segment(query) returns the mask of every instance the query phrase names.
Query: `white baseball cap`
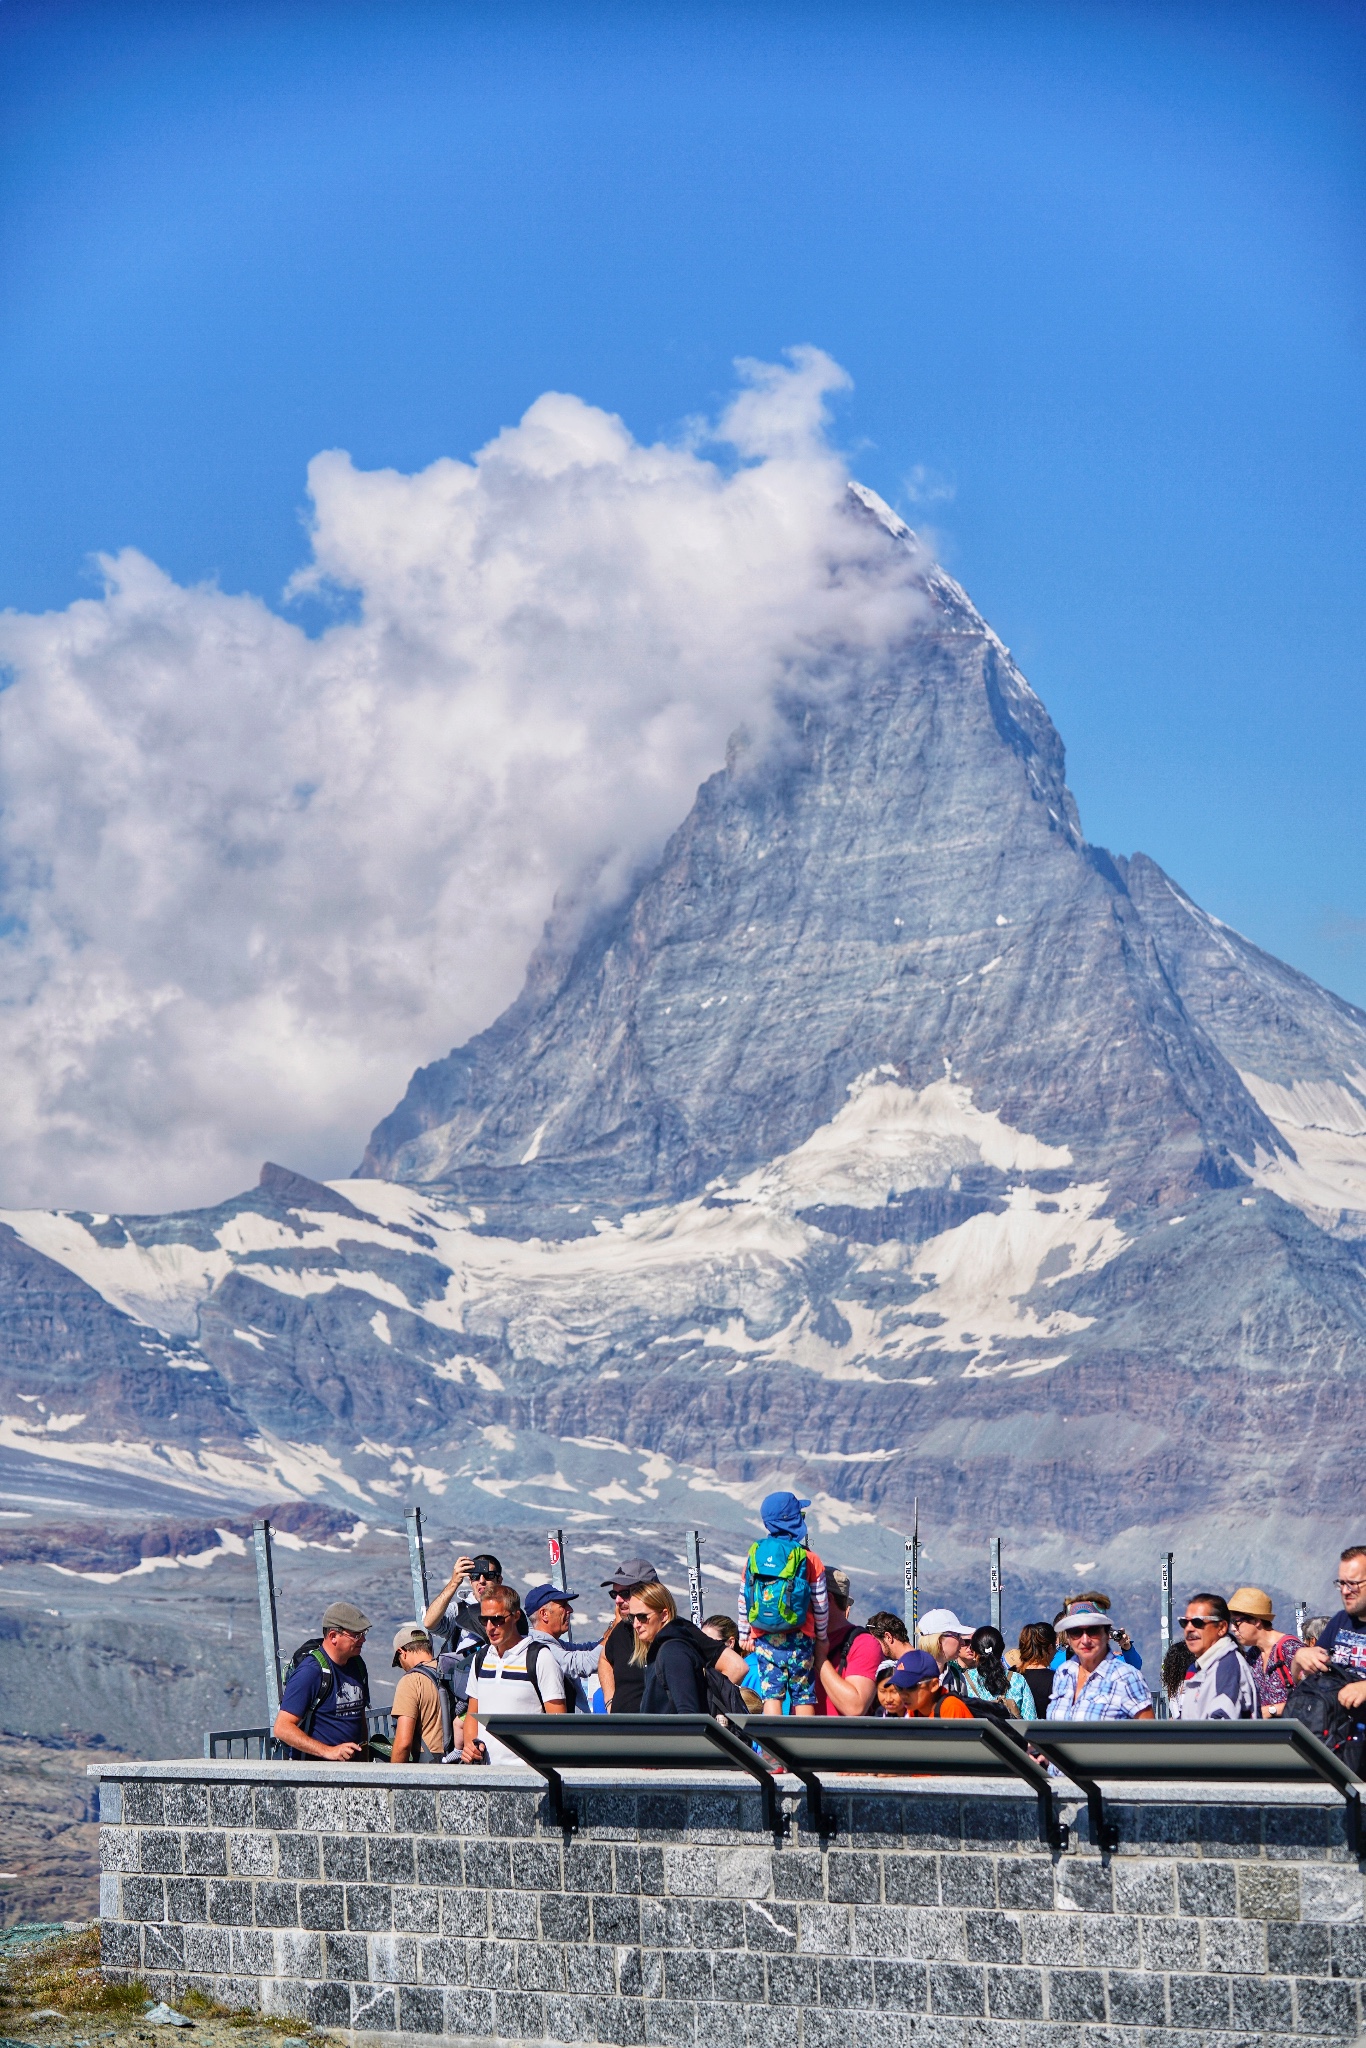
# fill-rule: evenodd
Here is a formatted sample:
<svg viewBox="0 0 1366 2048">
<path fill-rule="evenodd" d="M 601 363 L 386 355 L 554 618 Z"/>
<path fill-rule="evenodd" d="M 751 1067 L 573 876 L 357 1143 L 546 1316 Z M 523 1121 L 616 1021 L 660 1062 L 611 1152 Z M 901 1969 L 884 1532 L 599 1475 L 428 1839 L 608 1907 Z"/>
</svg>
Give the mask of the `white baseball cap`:
<svg viewBox="0 0 1366 2048">
<path fill-rule="evenodd" d="M 972 1631 L 962 1623 L 950 1608 L 931 1610 L 919 1617 L 918 1630 L 922 1636 L 935 1636 L 952 1633 L 965 1638 L 971 1635 Z"/>
</svg>

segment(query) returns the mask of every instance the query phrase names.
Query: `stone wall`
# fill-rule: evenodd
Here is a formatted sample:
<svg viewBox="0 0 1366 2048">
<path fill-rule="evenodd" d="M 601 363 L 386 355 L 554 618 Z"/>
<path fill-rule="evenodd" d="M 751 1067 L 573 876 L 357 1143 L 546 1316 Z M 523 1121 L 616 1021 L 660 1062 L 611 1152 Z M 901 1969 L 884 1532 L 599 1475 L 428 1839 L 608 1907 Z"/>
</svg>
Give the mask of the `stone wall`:
<svg viewBox="0 0 1366 2048">
<path fill-rule="evenodd" d="M 1111 1802 L 1123 1834 L 1116 1854 L 1099 1855 L 1087 1841 L 1086 1807 L 1064 1802 L 1072 1843 L 1061 1856 L 1040 1844 L 1034 1798 L 963 1781 L 851 1780 L 831 1801 L 840 1829 L 827 1850 L 808 1831 L 795 1784 L 786 1780 L 791 1832 L 780 1842 L 763 1830 L 758 1791 L 728 1777 L 621 1775 L 572 1783 L 580 1830 L 568 1839 L 552 1825 L 538 1779 L 523 1771 L 276 1764 L 101 1765 L 102 1927 L 106 1967 L 174 1998 L 188 1987 L 331 2027 L 432 2036 L 734 2048 L 1183 2048 L 1284 2048 L 1354 2041 L 1365 2020 L 1366 1879 L 1346 1845 L 1341 1803 L 1332 1793 L 1208 1790 Z"/>
</svg>

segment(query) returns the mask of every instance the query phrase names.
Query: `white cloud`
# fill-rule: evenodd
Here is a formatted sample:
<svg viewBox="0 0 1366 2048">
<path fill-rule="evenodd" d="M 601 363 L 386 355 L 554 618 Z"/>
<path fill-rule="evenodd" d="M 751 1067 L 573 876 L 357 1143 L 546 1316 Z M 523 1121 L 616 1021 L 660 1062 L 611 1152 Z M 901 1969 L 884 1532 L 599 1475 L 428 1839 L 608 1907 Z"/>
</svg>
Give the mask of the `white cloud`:
<svg viewBox="0 0 1366 2048">
<path fill-rule="evenodd" d="M 512 996 L 557 890 L 616 891 L 680 819 L 742 718 L 760 733 L 777 684 L 827 648 L 873 651 L 904 628 L 918 601 L 910 557 L 872 544 L 868 527 L 844 511 L 845 470 L 825 439 L 825 397 L 848 380 L 825 355 L 804 348 L 782 365 L 741 365 L 744 386 L 710 438 L 735 453 L 707 460 L 703 444 L 640 446 L 615 416 L 550 392 L 470 461 L 442 460 L 416 476 L 360 472 L 337 450 L 310 464 L 314 557 L 294 586 L 338 585 L 358 593 L 359 615 L 313 639 L 257 598 L 179 586 L 133 548 L 102 561 L 105 594 L 49 615 L 0 617 L 0 656 L 14 676 L 0 700 L 0 876 L 8 935 L 0 943 L 0 1201 L 134 1211 L 214 1200 L 252 1181 L 264 1155 L 334 1176 L 356 1162 L 369 1129 L 401 1093 L 411 1069 L 483 1027 Z"/>
</svg>

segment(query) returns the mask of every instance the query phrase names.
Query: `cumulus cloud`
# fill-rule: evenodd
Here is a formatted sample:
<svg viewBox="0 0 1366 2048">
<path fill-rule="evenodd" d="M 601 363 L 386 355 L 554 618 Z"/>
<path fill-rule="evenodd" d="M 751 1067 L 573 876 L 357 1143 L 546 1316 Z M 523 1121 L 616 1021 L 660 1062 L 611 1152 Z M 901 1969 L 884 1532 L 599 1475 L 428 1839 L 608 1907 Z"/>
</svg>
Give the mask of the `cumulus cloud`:
<svg viewBox="0 0 1366 2048">
<path fill-rule="evenodd" d="M 250 1182 L 267 1154 L 319 1175 L 346 1171 L 413 1069 L 483 1026 L 510 1000 L 557 891 L 618 891 L 681 818 L 740 721 L 761 735 L 775 690 L 837 649 L 871 655 L 904 629 L 918 601 L 911 556 L 877 546 L 845 508 L 845 469 L 825 438 L 827 396 L 848 380 L 826 355 L 803 348 L 781 365 L 741 364 L 742 387 L 709 436 L 645 447 L 614 417 L 565 394 L 548 393 L 468 462 L 443 458 L 418 475 L 361 472 L 335 450 L 311 463 L 312 559 L 292 588 L 332 585 L 355 594 L 356 614 L 315 638 L 256 598 L 180 586 L 133 548 L 101 561 L 105 593 L 54 614 L 0 617 L 0 654 L 13 679 L 0 698 L 0 1059 L 0 1202 L 134 1211 L 213 1201 Z"/>
</svg>

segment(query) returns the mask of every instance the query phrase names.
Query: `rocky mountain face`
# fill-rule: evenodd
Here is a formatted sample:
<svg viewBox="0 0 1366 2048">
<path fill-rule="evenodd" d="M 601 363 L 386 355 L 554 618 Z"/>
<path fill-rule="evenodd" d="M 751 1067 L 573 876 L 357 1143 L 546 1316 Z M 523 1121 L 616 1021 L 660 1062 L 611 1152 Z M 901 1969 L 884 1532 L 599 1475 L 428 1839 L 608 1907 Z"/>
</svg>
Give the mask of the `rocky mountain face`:
<svg viewBox="0 0 1366 2048">
<path fill-rule="evenodd" d="M 903 527 L 857 490 L 849 507 L 924 580 L 924 618 L 881 664 L 837 660 L 790 684 L 775 734 L 736 744 L 652 869 L 617 908 L 585 925 L 554 919 L 517 1002 L 489 1030 L 417 1075 L 351 1180 L 325 1187 L 270 1165 L 259 1188 L 211 1210 L 158 1219 L 12 1211 L 0 1219 L 0 1467 L 19 1516 L 222 1512 L 264 1499 L 309 1499 L 392 1525 L 414 1497 L 458 1530 L 568 1528 L 589 1557 L 702 1523 L 719 1578 L 732 1583 L 762 1494 L 781 1481 L 812 1495 L 822 1552 L 855 1566 L 864 1596 L 899 1583 L 901 1531 L 918 1496 L 930 1589 L 981 1611 L 986 1534 L 1004 1535 L 1015 1622 L 1081 1577 L 1112 1584 L 1151 1640 L 1157 1554 L 1175 1549 L 1180 1583 L 1249 1579 L 1322 1607 L 1349 1513 L 1343 1465 L 1366 1374 L 1366 1017 L 1207 916 L 1149 859 L 1119 860 L 1084 840 L 1055 728 L 1000 642 L 949 578 L 917 568 Z"/>
</svg>

